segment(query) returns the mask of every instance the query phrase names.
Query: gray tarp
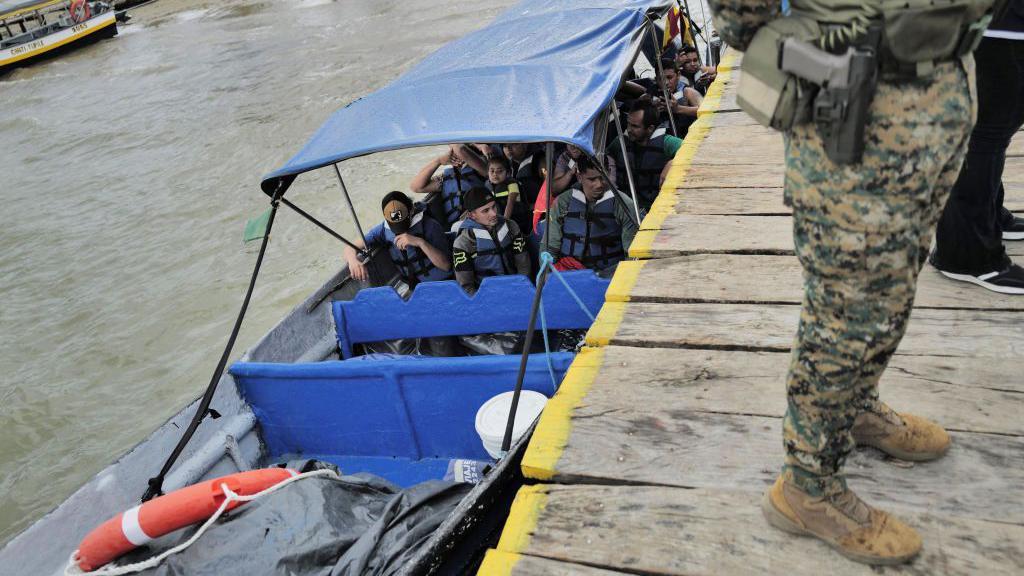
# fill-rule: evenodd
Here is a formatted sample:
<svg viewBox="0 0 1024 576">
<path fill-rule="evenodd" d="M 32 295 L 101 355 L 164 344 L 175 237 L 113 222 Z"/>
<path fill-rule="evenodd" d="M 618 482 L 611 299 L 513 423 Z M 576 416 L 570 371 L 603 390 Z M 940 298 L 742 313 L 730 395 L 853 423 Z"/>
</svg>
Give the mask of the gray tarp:
<svg viewBox="0 0 1024 576">
<path fill-rule="evenodd" d="M 396 573 L 447 517 L 473 486 L 441 481 L 429 481 L 404 490 L 379 478 L 362 474 L 339 478 L 313 477 L 297 481 L 258 500 L 246 504 L 225 515 L 189 548 L 168 558 L 159 567 L 142 573 L 155 576 L 203 576 L 275 574 L 333 576 L 364 574 L 382 575 Z M 138 550 L 123 558 L 122 563 L 141 561 L 174 546 L 190 537 L 197 528 L 190 528 Z M 315 464 L 304 469 L 316 469 Z"/>
</svg>

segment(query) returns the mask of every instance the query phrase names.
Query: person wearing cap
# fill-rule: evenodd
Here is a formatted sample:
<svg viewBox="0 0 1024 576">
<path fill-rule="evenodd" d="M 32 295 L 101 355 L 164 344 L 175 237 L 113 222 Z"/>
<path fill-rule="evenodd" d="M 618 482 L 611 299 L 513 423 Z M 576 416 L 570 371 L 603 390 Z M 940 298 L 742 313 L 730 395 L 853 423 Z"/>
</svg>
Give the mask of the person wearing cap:
<svg viewBox="0 0 1024 576">
<path fill-rule="evenodd" d="M 483 186 L 476 186 L 465 193 L 463 200 L 467 215 L 459 227 L 453 250 L 453 263 L 456 279 L 463 288 L 471 294 L 475 293 L 482 279 L 490 276 L 514 274 L 530 275 L 531 269 L 530 259 L 526 249 L 526 241 L 515 221 L 506 219 L 499 213 L 498 204 L 492 192 Z"/>
<path fill-rule="evenodd" d="M 405 193 L 394 191 L 387 194 L 382 201 L 384 221 L 373 228 L 366 234 L 361 247 L 367 249 L 387 247 L 392 261 L 398 270 L 404 282 L 413 288 L 421 282 L 448 280 L 452 277 L 450 261 L 447 254 L 447 242 L 441 225 L 422 210 L 416 209 L 411 199 Z M 359 258 L 355 250 L 346 246 L 344 255 L 352 277 L 361 282 L 369 279 L 367 267 Z"/>
<path fill-rule="evenodd" d="M 459 220 L 463 214 L 462 197 L 471 187 L 483 184 L 488 170 L 486 162 L 474 147 L 461 144 L 449 145 L 449 150 L 426 164 L 413 179 L 410 185 L 411 192 L 419 194 L 440 193 L 443 207 L 443 225 L 447 228 Z M 451 165 L 439 174 L 434 174 L 445 164 Z M 438 219 L 442 218 L 439 214 Z"/>
</svg>

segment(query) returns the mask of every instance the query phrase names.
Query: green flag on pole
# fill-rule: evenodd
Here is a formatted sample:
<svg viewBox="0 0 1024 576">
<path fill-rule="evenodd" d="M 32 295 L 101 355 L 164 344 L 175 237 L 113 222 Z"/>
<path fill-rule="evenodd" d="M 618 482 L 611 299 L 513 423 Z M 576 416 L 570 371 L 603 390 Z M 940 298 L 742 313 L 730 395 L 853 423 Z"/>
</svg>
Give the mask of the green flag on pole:
<svg viewBox="0 0 1024 576">
<path fill-rule="evenodd" d="M 265 238 L 271 212 L 271 208 L 269 208 L 259 216 L 248 220 L 245 227 L 243 243 Z"/>
</svg>

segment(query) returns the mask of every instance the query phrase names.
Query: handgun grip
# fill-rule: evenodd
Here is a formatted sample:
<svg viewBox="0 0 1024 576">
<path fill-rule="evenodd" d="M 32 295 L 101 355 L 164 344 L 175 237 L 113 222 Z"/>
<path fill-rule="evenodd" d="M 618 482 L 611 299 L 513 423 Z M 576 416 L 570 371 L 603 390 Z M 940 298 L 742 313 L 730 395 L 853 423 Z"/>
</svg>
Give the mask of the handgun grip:
<svg viewBox="0 0 1024 576">
<path fill-rule="evenodd" d="M 781 42 L 779 54 L 779 69 L 822 87 L 843 88 L 848 87 L 850 64 L 853 51 L 851 47 L 844 55 L 835 55 L 821 49 L 807 42 L 794 38 L 786 38 Z"/>
</svg>

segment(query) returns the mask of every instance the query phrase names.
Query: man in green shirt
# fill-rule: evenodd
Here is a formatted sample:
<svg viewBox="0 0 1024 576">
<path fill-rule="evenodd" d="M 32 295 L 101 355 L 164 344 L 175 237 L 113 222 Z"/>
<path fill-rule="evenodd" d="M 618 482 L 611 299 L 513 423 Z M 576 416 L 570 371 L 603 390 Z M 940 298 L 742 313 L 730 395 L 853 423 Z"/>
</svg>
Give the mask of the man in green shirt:
<svg viewBox="0 0 1024 576">
<path fill-rule="evenodd" d="M 624 198 L 615 199 L 615 193 L 609 190 L 600 172 L 587 157 L 581 157 L 576 164 L 578 187 L 571 188 L 560 194 L 551 207 L 551 230 L 542 237 L 542 241 L 546 241 L 546 249 L 554 258 L 558 269 L 588 268 L 599 272 L 614 270 L 617 263 L 625 258 L 638 229 L 631 216 L 634 210 L 631 200 Z"/>
<path fill-rule="evenodd" d="M 658 111 L 651 103 L 637 100 L 627 117 L 625 159 L 629 162 L 638 203 L 641 211 L 645 212 L 650 209 L 658 195 L 671 161 L 681 146 L 682 140 L 666 133 L 664 129 L 658 128 L 660 121 Z M 609 162 L 609 172 L 614 174 L 617 189 L 626 192 L 630 190 L 627 171 L 623 163 L 624 158 L 620 141 L 616 140 L 609 148 L 606 155 Z"/>
</svg>

